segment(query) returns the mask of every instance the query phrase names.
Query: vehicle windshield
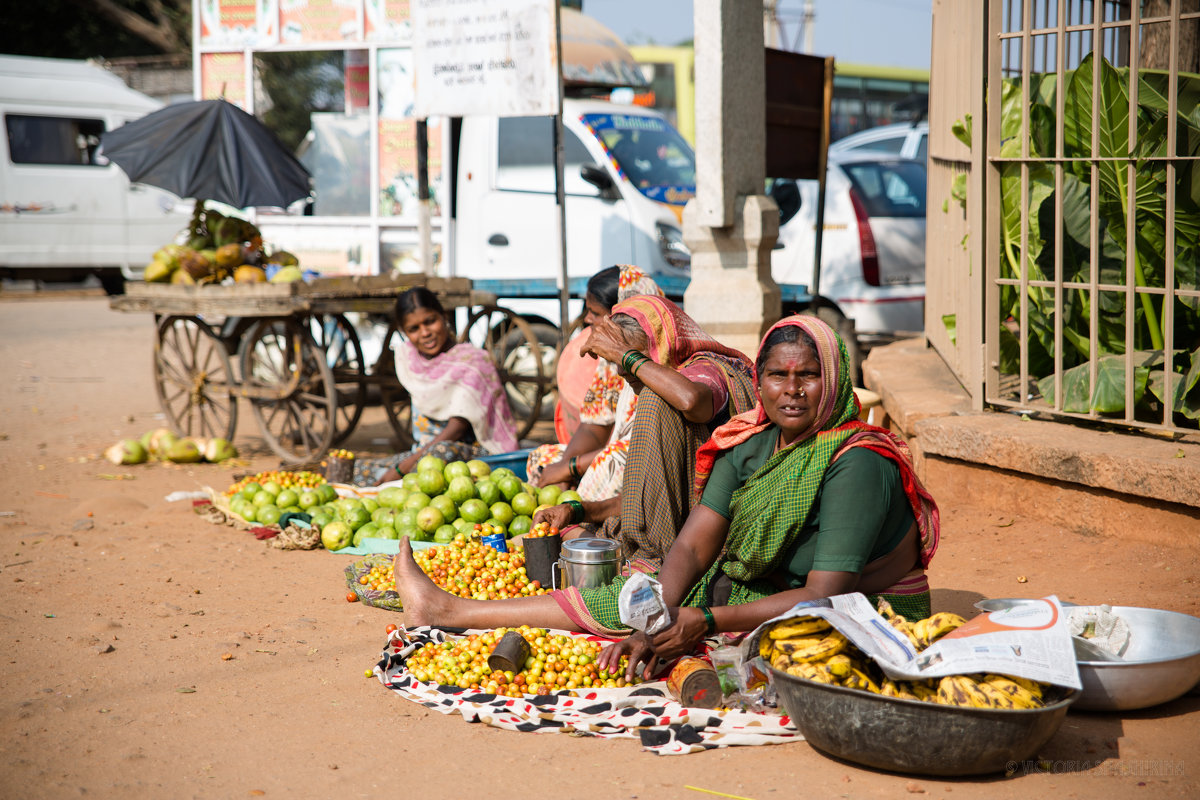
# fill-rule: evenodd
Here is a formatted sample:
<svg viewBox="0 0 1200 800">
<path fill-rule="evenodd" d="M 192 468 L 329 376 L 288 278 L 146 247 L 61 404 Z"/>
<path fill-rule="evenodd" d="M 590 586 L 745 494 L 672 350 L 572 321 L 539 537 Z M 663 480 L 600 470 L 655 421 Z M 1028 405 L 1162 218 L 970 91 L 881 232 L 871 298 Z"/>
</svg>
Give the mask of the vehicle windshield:
<svg viewBox="0 0 1200 800">
<path fill-rule="evenodd" d="M 925 217 L 926 175 L 924 164 L 912 161 L 885 161 L 881 162 L 849 162 L 840 165 L 849 178 L 859 196 L 863 201 L 869 216 L 890 217 Z"/>
<path fill-rule="evenodd" d="M 682 205 L 695 194 L 696 173 L 694 152 L 678 132 L 661 118 L 634 114 L 584 114 L 581 119 L 602 143 L 606 151 L 624 176 L 643 194 L 656 201 L 678 205 Z"/>
</svg>

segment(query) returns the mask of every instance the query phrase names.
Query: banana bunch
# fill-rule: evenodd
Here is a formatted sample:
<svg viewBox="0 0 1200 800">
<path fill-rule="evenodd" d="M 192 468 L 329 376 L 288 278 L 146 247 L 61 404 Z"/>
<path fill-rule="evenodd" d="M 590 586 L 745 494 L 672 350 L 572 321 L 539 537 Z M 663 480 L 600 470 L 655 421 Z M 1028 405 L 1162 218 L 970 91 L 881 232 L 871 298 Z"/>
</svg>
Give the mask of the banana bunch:
<svg viewBox="0 0 1200 800">
<path fill-rule="evenodd" d="M 894 681 L 886 676 L 874 661 L 851 643 L 825 620 L 815 617 L 800 617 L 780 622 L 759 639 L 759 655 L 775 669 L 811 681 L 863 690 L 889 697 L 950 705 L 1016 710 L 1038 708 L 1044 704 L 1041 684 L 1022 678 L 997 675 L 957 675 L 921 681 Z M 911 624 L 889 608 L 880 610 L 889 623 L 906 634 L 919 651 L 963 623 L 962 617 L 944 612 Z"/>
<path fill-rule="evenodd" d="M 879 612 L 890 625 L 906 636 L 917 652 L 924 650 L 940 638 L 966 623 L 965 619 L 958 615 L 948 612 L 940 612 L 916 622 L 911 622 L 901 615 L 895 613 L 887 601 L 881 599 L 878 608 Z"/>
<path fill-rule="evenodd" d="M 941 678 L 937 683 L 936 701 L 943 704 L 952 705 L 1015 710 L 1041 708 L 1044 704 L 1041 684 L 1022 678 L 988 674 L 984 675 L 954 675 Z"/>
</svg>

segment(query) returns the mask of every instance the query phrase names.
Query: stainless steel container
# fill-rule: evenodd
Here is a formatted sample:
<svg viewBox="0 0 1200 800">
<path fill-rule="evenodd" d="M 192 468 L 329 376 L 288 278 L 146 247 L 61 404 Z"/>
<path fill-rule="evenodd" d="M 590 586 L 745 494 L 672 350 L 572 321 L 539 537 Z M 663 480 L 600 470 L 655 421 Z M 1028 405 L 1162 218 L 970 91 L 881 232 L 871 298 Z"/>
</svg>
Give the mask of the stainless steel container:
<svg viewBox="0 0 1200 800">
<path fill-rule="evenodd" d="M 590 537 L 582 537 L 562 542 L 559 558 L 553 565 L 552 580 L 554 588 L 574 587 L 579 589 L 600 587 L 608 584 L 619 574 L 621 558 L 620 544 L 613 540 Z"/>
</svg>

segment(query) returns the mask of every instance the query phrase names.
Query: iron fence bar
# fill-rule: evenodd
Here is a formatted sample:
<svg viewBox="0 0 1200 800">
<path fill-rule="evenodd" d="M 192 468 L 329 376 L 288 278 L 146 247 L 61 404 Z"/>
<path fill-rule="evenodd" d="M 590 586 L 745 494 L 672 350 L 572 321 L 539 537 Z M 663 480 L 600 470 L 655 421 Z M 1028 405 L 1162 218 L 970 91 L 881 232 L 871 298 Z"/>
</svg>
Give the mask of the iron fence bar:
<svg viewBox="0 0 1200 800">
<path fill-rule="evenodd" d="M 1165 217 L 1165 243 L 1164 286 L 1165 290 L 1163 313 L 1164 348 L 1163 365 L 1164 373 L 1163 394 L 1164 398 L 1163 425 L 1170 425 L 1174 418 L 1174 400 L 1173 385 L 1175 381 L 1174 364 L 1175 324 L 1175 230 L 1176 172 L 1174 162 L 1167 162 L 1166 166 Z M 1171 5 L 1169 40 L 1167 100 L 1168 106 L 1167 153 L 1175 155 L 1177 147 L 1178 76 L 1179 34 L 1181 0 L 1172 0 Z"/>
<path fill-rule="evenodd" d="M 1055 402 L 1057 408 L 1066 408 L 1062 389 L 1063 382 L 1065 293 L 1063 286 L 1063 253 L 1064 249 L 1063 234 L 1064 227 L 1063 216 L 1064 165 L 1057 159 L 1053 166 L 1055 191 L 1054 216 L 1054 235 L 1055 245 L 1053 257 L 1054 273 L 1054 320 L 1053 324 L 1055 348 Z M 1065 127 L 1065 97 L 1066 91 L 1064 65 L 1064 35 L 1061 30 L 1065 22 L 1065 2 L 1059 1 L 1056 5 L 1058 28 L 1055 33 L 1055 73 L 1056 77 L 1055 106 L 1055 157 L 1059 160 L 1065 155 L 1064 131 Z"/>
<path fill-rule="evenodd" d="M 1139 301 L 1136 279 L 1138 260 L 1136 249 L 1136 186 L 1137 174 L 1132 158 L 1126 167 L 1126 277 L 1125 314 L 1124 392 L 1125 422 L 1133 421 L 1133 361 L 1135 324 L 1135 307 Z M 1128 154 L 1132 156 L 1136 149 L 1137 91 L 1141 62 L 1140 1 L 1130 4 L 1128 55 L 1130 67 L 1129 71 L 1127 132 Z"/>
<path fill-rule="evenodd" d="M 1028 215 L 1021 213 L 1020 256 L 1018 268 L 1018 277 L 1021 282 L 1019 301 L 1020 315 L 1019 326 L 1020 338 L 1018 380 L 1018 400 L 1026 402 L 1029 379 L 1029 355 L 1028 348 L 1029 326 L 1029 285 L 1028 250 L 1029 224 Z M 1029 119 L 1030 73 L 1032 54 L 1030 30 L 1032 15 L 1032 0 L 1027 0 L 1023 5 L 1021 68 L 1022 93 L 1021 98 L 1021 154 L 1024 159 L 1029 159 L 1030 129 Z M 1027 208 L 1029 200 L 1029 163 L 1021 163 L 1020 170 L 1021 205 Z"/>
<path fill-rule="evenodd" d="M 1089 311 L 1089 397 L 1094 395 L 1099 369 L 1099 337 L 1098 333 L 1100 320 L 1099 255 L 1099 216 L 1096 212 L 1099 202 L 1099 189 L 1100 175 L 1096 155 L 1099 150 L 1099 126 L 1093 125 L 1089 135 L 1091 139 L 1089 173 L 1091 184 L 1089 188 L 1090 215 L 1089 224 L 1089 242 L 1090 248 L 1089 261 L 1090 295 L 1091 301 Z M 1102 6 L 1096 2 L 1093 6 L 1093 34 L 1092 53 L 1102 52 Z M 1100 100 L 1100 70 L 1093 69 L 1091 93 L 1092 109 L 1098 108 Z"/>
</svg>

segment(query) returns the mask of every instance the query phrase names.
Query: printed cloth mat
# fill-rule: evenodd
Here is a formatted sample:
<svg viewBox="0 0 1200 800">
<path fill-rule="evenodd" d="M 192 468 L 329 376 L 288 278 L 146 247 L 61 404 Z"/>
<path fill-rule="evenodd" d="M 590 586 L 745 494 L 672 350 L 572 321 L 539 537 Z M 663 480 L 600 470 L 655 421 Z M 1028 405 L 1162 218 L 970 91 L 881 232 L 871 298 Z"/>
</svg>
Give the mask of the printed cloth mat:
<svg viewBox="0 0 1200 800">
<path fill-rule="evenodd" d="M 514 698 L 415 680 L 405 666 L 407 658 L 424 644 L 444 641 L 455 636 L 437 628 L 419 627 L 392 633 L 374 672 L 383 684 L 403 697 L 444 714 L 459 713 L 467 722 L 479 722 L 509 730 L 538 733 L 560 733 L 607 738 L 639 738 L 644 749 L 662 755 L 676 755 L 732 746 L 779 744 L 804 740 L 785 714 L 725 709 L 688 708 L 669 697 L 664 680 L 621 689 L 578 689 L 574 698 L 565 693 Z M 589 641 L 610 641 L 603 638 L 570 633 Z M 569 633 L 552 629 L 555 634 Z"/>
</svg>

